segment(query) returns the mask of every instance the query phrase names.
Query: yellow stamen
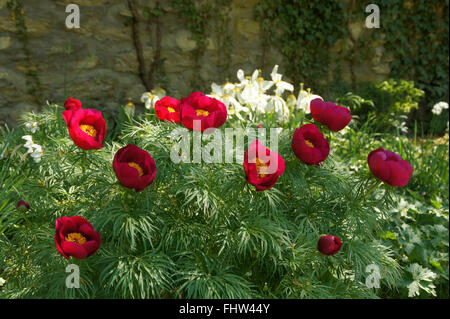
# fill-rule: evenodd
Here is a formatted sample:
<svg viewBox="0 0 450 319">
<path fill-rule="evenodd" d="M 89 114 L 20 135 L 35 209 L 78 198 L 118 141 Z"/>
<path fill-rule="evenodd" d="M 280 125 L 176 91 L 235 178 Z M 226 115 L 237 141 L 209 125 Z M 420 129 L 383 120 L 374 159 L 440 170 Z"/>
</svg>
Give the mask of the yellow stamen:
<svg viewBox="0 0 450 319">
<path fill-rule="evenodd" d="M 209 112 L 205 110 L 201 109 L 197 109 L 196 112 L 197 116 L 205 116 L 205 117 L 209 115 Z"/>
<path fill-rule="evenodd" d="M 86 238 L 82 235 L 79 233 L 69 233 L 65 238 L 66 241 L 75 242 L 81 245 L 85 243 L 86 242 Z"/>
<path fill-rule="evenodd" d="M 314 148 L 314 146 L 312 142 L 306 139 L 305 138 L 305 143 L 308 147 L 313 148 Z"/>
<path fill-rule="evenodd" d="M 257 163 L 255 163 L 258 175 L 258 178 L 263 178 L 267 176 L 266 171 L 267 173 L 267 169 L 268 163 L 267 165 L 264 161 L 263 163 L 259 158 L 256 158 L 255 161 Z"/>
<path fill-rule="evenodd" d="M 142 177 L 143 175 L 143 170 L 137 163 L 133 162 L 129 162 L 128 165 L 133 168 L 134 168 L 138 171 L 139 177 Z"/>
<path fill-rule="evenodd" d="M 166 109 L 170 112 L 168 113 L 174 113 L 175 111 L 176 110 L 171 107 L 169 107 Z"/>
<path fill-rule="evenodd" d="M 89 125 L 80 125 L 80 129 L 88 135 L 95 138 L 97 136 L 97 132 L 95 128 L 93 126 Z"/>
</svg>

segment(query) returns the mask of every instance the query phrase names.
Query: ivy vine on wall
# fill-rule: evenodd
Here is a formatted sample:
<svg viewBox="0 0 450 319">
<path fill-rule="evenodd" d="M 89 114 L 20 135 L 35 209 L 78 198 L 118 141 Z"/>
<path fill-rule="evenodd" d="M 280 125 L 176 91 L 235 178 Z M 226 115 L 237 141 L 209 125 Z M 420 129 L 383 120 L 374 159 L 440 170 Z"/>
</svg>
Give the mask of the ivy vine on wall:
<svg viewBox="0 0 450 319">
<path fill-rule="evenodd" d="M 225 62 L 221 64 L 221 68 L 225 73 L 228 69 L 231 53 L 229 44 L 231 37 L 229 31 L 229 19 L 231 0 L 214 0 L 206 1 L 184 0 L 171 0 L 171 4 L 176 11 L 180 18 L 184 21 L 187 28 L 192 34 L 192 38 L 196 43 L 196 47 L 192 52 L 191 56 L 193 63 L 193 69 L 197 71 L 201 70 L 201 59 L 208 44 L 207 41 L 208 36 L 211 35 L 215 37 L 217 41 L 219 60 Z M 204 84 L 198 74 L 195 74 L 191 80 L 191 84 L 192 90 L 198 90 L 203 88 Z M 215 34 L 210 34 L 210 26 L 215 32 Z"/>
<path fill-rule="evenodd" d="M 394 55 L 394 60 L 391 65 L 393 77 L 397 78 L 414 80 L 416 85 L 426 93 L 425 105 L 422 110 L 430 110 L 434 103 L 443 100 L 448 101 L 449 75 L 448 71 L 449 65 L 449 1 L 425 0 L 382 0 L 380 2 L 383 30 L 386 35 L 386 49 Z"/>
<path fill-rule="evenodd" d="M 286 73 L 295 83 L 304 82 L 316 88 L 323 86 L 327 81 L 326 76 L 329 70 L 330 59 L 328 48 L 345 35 L 345 26 L 341 18 L 345 16 L 345 4 L 334 0 L 261 0 L 255 9 L 257 18 L 261 23 L 261 29 L 265 35 L 263 42 L 265 46 L 275 46 L 285 57 Z M 263 67 L 266 61 L 262 61 Z M 266 51 L 267 47 L 262 49 Z"/>
<path fill-rule="evenodd" d="M 287 75 L 296 83 L 303 82 L 319 91 L 332 82 L 340 79 L 329 79 L 330 59 L 329 49 L 340 38 L 349 39 L 352 43 L 347 59 L 350 66 L 352 88 L 357 87 L 354 65 L 357 61 L 362 62 L 370 56 L 371 41 L 382 41 L 387 53 L 393 56 L 390 76 L 398 80 L 413 80 L 416 86 L 426 92 L 426 97 L 422 102 L 422 111 L 428 111 L 436 101 L 449 99 L 448 89 L 449 85 L 449 1 L 401 0 L 382 0 L 374 2 L 380 7 L 381 29 L 365 29 L 363 38 L 355 39 L 350 31 L 349 25 L 353 22 L 364 21 L 367 14 L 364 9 L 370 2 L 350 0 L 261 0 L 255 8 L 256 17 L 261 23 L 263 50 L 261 66 L 265 67 L 265 53 L 270 46 L 277 48 L 283 56 Z M 334 75 L 340 76 L 337 71 Z"/>
</svg>

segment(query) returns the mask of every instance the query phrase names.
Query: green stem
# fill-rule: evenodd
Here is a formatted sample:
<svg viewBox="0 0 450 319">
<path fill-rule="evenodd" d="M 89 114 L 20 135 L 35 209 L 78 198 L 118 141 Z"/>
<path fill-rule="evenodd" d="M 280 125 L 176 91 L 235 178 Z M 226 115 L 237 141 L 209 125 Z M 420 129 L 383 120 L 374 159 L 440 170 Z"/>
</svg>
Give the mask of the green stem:
<svg viewBox="0 0 450 319">
<path fill-rule="evenodd" d="M 381 180 L 378 180 L 365 194 L 360 200 L 360 202 L 362 202 L 366 199 L 368 195 L 372 193 L 382 182 Z"/>
<path fill-rule="evenodd" d="M 86 171 L 87 156 L 87 152 L 83 150 L 82 153 L 82 172 L 84 176 Z"/>
<path fill-rule="evenodd" d="M 27 216 L 26 217 L 26 212 L 23 213 L 23 214 L 25 221 L 27 229 L 27 230 L 31 230 L 31 225 L 29 220 Z"/>
</svg>

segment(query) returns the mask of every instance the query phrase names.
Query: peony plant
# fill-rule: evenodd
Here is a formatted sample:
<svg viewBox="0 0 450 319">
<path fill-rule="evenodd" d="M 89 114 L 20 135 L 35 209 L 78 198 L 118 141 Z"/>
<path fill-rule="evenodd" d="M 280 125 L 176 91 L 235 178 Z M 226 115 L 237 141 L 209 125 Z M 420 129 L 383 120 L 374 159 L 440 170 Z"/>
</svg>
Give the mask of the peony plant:
<svg viewBox="0 0 450 319">
<path fill-rule="evenodd" d="M 38 167 L 17 161 L 14 168 L 26 172 L 28 182 L 20 188 L 20 198 L 34 207 L 26 223 L 18 222 L 18 230 L 8 229 L 10 244 L 1 246 L 2 253 L 7 257 L 6 271 L 16 275 L 15 265 L 24 266 L 21 282 L 11 275 L 6 278 L 6 296 L 59 298 L 63 297 L 172 298 L 251 298 L 255 297 L 296 298 L 376 297 L 377 292 L 365 285 L 366 267 L 376 263 L 383 271 L 384 284 L 391 287 L 401 277 L 399 263 L 390 257 L 390 249 L 378 241 L 396 194 L 413 178 L 412 166 L 395 153 L 379 149 L 367 154 L 368 164 L 362 174 L 350 173 L 348 162 L 335 155 L 343 129 L 353 124 L 349 109 L 300 92 L 298 101 L 293 99 L 294 86 L 283 80 L 275 65 L 269 81 L 262 78 L 258 69 L 248 78 L 241 69 L 237 74 L 239 82 L 212 86 L 213 93 L 194 92 L 180 99 L 166 95 L 144 94 L 142 101 L 148 110 L 137 117 L 134 122 L 109 128 L 99 110 L 81 108 L 81 101 L 70 98 L 63 107 L 52 105 L 34 118 L 40 128 L 34 137 L 46 150 Z M 241 124 L 251 128 L 276 128 L 278 145 L 236 129 L 236 143 L 241 138 L 248 145 L 241 160 L 238 146 L 228 150 L 234 162 L 224 162 L 222 153 L 219 162 L 207 163 L 188 158 L 176 163 L 171 160 L 170 152 L 178 141 L 171 136 L 179 128 L 190 138 L 186 148 L 190 150 L 196 142 L 203 144 L 202 156 L 208 155 L 210 145 L 221 146 L 223 141 L 208 141 Z M 65 287 L 66 266 L 78 264 L 83 282 L 78 291 Z M 289 104 L 282 96 L 289 92 Z M 198 141 L 194 139 L 207 130 Z"/>
</svg>

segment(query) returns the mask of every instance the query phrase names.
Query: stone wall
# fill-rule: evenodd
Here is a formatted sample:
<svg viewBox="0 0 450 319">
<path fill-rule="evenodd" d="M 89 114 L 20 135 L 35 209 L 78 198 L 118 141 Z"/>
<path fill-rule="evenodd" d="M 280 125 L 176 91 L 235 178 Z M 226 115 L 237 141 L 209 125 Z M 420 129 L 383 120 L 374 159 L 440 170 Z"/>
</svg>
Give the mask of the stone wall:
<svg viewBox="0 0 450 319">
<path fill-rule="evenodd" d="M 146 90 L 138 74 L 138 62 L 129 21 L 131 16 L 126 0 L 22 0 L 28 33 L 32 61 L 35 66 L 42 88 L 42 96 L 51 103 L 64 103 L 65 93 L 82 100 L 84 105 L 101 109 L 116 109 L 130 98 L 141 108 L 140 97 Z M 260 26 L 254 17 L 254 7 L 258 0 L 233 0 L 229 14 L 230 18 L 227 29 L 231 38 L 230 58 L 228 70 L 221 69 L 220 52 L 221 48 L 214 32 L 207 38 L 205 51 L 200 60 L 200 69 L 193 68 L 192 53 L 197 44 L 191 37 L 191 33 L 167 0 L 159 0 L 165 12 L 161 25 L 162 34 L 161 55 L 165 60 L 163 66 L 168 82 L 165 88 L 169 95 L 179 98 L 192 92 L 191 82 L 194 77 L 199 77 L 204 85 L 204 90 L 209 92 L 211 82 L 224 82 L 227 77 L 232 81 L 236 80 L 236 72 L 240 67 L 248 74 L 256 68 L 261 68 L 261 44 Z M 7 0 L 0 0 L 0 121 L 14 125 L 21 112 L 39 108 L 33 96 L 29 92 L 25 74 L 27 67 L 23 46 L 16 34 L 16 26 L 6 5 Z M 382 42 L 374 44 L 373 56 L 354 65 L 356 81 L 378 81 L 388 78 L 390 58 L 385 55 Z M 343 80 L 349 82 L 351 77 L 347 57 L 353 43 L 347 39 L 340 39 L 331 50 L 334 63 L 341 67 Z M 70 2 L 79 5 L 81 14 L 80 29 L 65 29 L 65 8 Z M 148 34 L 147 26 L 142 23 L 140 32 L 142 39 L 144 56 L 150 62 L 155 48 L 154 40 Z M 266 55 L 266 65 L 280 64 L 281 74 L 288 66 L 283 64 L 283 56 L 272 47 Z M 364 34 L 363 20 L 352 24 L 350 29 L 355 38 Z M 155 5 L 155 1 L 137 1 L 139 12 Z M 270 73 L 271 66 L 262 71 L 267 77 Z"/>
</svg>

